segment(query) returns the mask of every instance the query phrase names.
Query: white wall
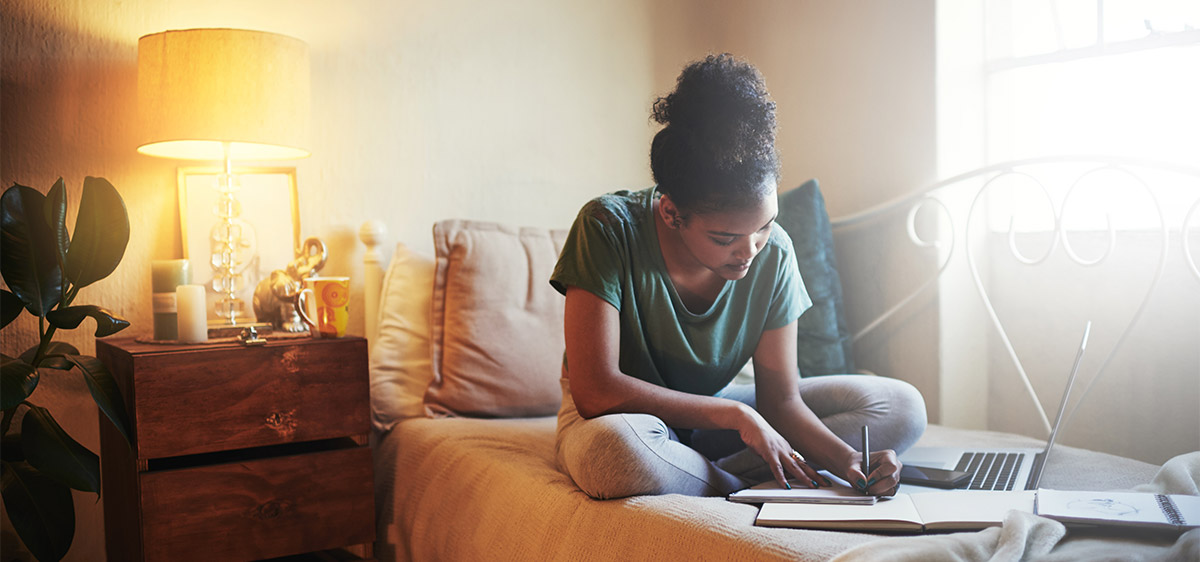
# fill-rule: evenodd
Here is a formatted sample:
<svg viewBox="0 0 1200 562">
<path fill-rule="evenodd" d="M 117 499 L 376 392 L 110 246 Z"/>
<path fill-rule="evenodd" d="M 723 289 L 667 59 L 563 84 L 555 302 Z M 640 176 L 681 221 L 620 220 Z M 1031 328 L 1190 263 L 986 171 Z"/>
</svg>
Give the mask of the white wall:
<svg viewBox="0 0 1200 562">
<path fill-rule="evenodd" d="M 985 0 L 937 0 L 936 5 L 936 31 L 937 43 L 936 74 L 937 170 L 939 178 L 949 178 L 985 165 L 984 92 L 982 23 Z M 955 343 L 941 347 L 940 372 L 955 375 L 940 377 L 940 391 L 955 399 L 942 402 L 943 422 L 949 425 L 979 429 L 986 428 L 988 419 L 987 370 L 978 368 L 978 358 L 987 355 L 987 321 L 973 284 L 967 281 L 970 275 L 965 259 L 951 261 L 938 288 L 942 298 L 939 309 L 941 341 Z M 950 232 L 952 226 L 944 221 L 940 229 L 945 240 L 956 236 L 965 241 L 968 234 L 959 220 L 955 232 Z M 965 192 L 948 203 L 963 215 L 970 206 L 970 195 Z M 984 260 L 979 269 L 986 270 L 989 264 Z M 964 25 L 975 21 L 979 25 Z"/>
<path fill-rule="evenodd" d="M 655 34 L 658 77 L 672 79 L 679 66 L 699 53 L 729 51 L 749 59 L 762 71 L 778 107 L 779 129 L 777 145 L 783 160 L 782 190 L 793 188 L 810 178 L 819 177 L 830 215 L 837 217 L 859 211 L 932 182 L 936 178 L 934 65 L 935 61 L 934 0 L 895 2 L 860 0 L 833 2 L 821 0 L 749 0 L 736 2 L 677 0 L 655 3 L 661 16 Z M 690 10 L 712 10 L 710 18 L 686 17 Z M 658 84 L 660 91 L 671 86 L 670 82 Z"/>
<path fill-rule="evenodd" d="M 45 190 L 61 175 L 76 198 L 84 174 L 106 176 L 123 195 L 130 210 L 133 235 L 125 260 L 114 276 L 83 296 L 104 303 L 134 322 L 133 332 L 149 327 L 149 260 L 180 255 L 174 168 L 195 163 L 148 158 L 135 153 L 136 40 L 141 35 L 166 29 L 212 26 L 246 27 L 288 34 L 309 42 L 313 68 L 313 142 L 311 158 L 279 164 L 298 167 L 302 235 L 323 237 L 334 254 L 326 273 L 355 275 L 358 265 L 357 228 L 364 219 L 385 219 L 391 228 L 386 242 L 403 241 L 427 251 L 432 220 L 450 216 L 548 226 L 568 225 L 579 205 L 591 195 L 616 188 L 649 185 L 646 150 L 652 130 L 646 116 L 653 94 L 650 27 L 641 2 L 361 2 L 355 9 L 324 2 L 123 2 L 114 4 L 19 1 L 5 13 L 3 182 L 18 182 Z M 353 330 L 362 331 L 362 319 L 355 316 Z"/>
</svg>

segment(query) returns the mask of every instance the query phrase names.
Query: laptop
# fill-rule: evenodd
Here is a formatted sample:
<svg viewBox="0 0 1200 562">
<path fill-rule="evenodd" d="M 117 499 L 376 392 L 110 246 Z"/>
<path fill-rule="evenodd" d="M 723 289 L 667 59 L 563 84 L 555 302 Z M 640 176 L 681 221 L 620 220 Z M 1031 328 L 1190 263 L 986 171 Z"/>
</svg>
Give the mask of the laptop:
<svg viewBox="0 0 1200 562">
<path fill-rule="evenodd" d="M 1054 424 L 1045 448 L 1041 450 L 1028 448 L 992 449 L 975 449 L 956 447 L 913 447 L 900 456 L 901 462 L 905 465 L 947 469 L 972 473 L 970 484 L 962 489 L 992 491 L 1034 490 L 1038 487 L 1047 456 L 1054 445 L 1068 404 L 1068 399 L 1076 378 L 1089 339 L 1091 324 L 1090 320 L 1086 325 L 1071 371 L 1068 377 Z M 949 490 L 944 489 L 906 484 L 902 484 L 901 490 L 906 493 L 923 492 L 943 492 Z"/>
</svg>

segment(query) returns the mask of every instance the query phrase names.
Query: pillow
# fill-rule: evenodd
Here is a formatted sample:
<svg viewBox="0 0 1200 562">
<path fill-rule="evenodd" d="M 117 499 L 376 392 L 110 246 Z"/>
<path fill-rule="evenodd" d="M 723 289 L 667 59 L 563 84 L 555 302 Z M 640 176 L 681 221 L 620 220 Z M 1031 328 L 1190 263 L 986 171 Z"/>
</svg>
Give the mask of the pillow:
<svg viewBox="0 0 1200 562">
<path fill-rule="evenodd" d="M 426 415 L 423 398 L 427 388 L 433 379 L 430 339 L 430 315 L 435 265 L 433 259 L 415 254 L 402 244 L 397 244 L 381 288 L 378 334 L 372 344 L 370 359 L 370 395 L 373 425 L 380 431 L 387 431 L 401 419 Z"/>
<path fill-rule="evenodd" d="M 817 180 L 811 179 L 795 189 L 780 195 L 778 223 L 792 238 L 800 273 L 814 305 L 798 319 L 798 364 L 801 376 L 853 373 L 852 336 L 849 331 L 844 313 L 842 287 L 838 273 L 831 226 Z"/>
<path fill-rule="evenodd" d="M 450 220 L 437 223 L 433 228 L 436 257 L 431 324 L 433 379 L 425 394 L 425 408 L 429 416 L 520 417 L 554 415 L 561 403 L 561 362 L 565 346 L 562 326 L 565 300 L 548 282 L 568 231 L 513 227 L 477 221 Z"/>
</svg>

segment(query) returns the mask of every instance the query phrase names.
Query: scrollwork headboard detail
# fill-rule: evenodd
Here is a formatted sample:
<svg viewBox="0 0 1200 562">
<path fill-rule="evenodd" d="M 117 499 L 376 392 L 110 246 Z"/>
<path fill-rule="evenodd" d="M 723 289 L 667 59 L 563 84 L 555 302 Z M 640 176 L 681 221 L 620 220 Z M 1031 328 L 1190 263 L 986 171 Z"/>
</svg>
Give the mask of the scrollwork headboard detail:
<svg viewBox="0 0 1200 562">
<path fill-rule="evenodd" d="M 969 274 L 976 296 L 986 312 L 989 326 L 999 339 L 1037 413 L 1042 428 L 1048 435 L 1051 424 L 986 284 L 988 261 L 997 259 L 997 246 L 979 242 L 980 237 L 1003 237 L 1008 261 L 1032 269 L 1047 263 L 1054 256 L 1079 268 L 1096 268 L 1112 258 L 1123 235 L 1145 238 L 1149 232 L 1157 237 L 1152 275 L 1143 293 L 1133 298 L 1138 305 L 1123 327 L 1105 326 L 1119 335 L 1093 376 L 1085 385 L 1067 416 L 1072 416 L 1127 341 L 1130 331 L 1142 318 L 1163 277 L 1174 248 L 1182 249 L 1181 258 L 1196 293 L 1200 295 L 1200 241 L 1200 168 L 1128 158 L 1100 156 L 1069 156 L 1005 162 L 966 172 L 863 211 L 831 220 L 835 234 L 893 218 L 893 227 L 902 227 L 908 244 L 932 256 L 922 280 L 878 314 L 857 321 L 853 340 L 861 341 L 913 307 L 925 295 L 937 292 L 955 262 Z M 1042 225 L 1019 229 L 1018 215 L 1032 213 L 1040 216 Z M 1022 250 L 1022 240 L 1041 238 L 1041 252 Z M 1092 244 L 1075 244 L 1076 236 Z M 1096 238 L 1102 235 L 1105 241 L 1097 245 Z M 1127 204 L 1131 197 L 1141 203 Z"/>
</svg>

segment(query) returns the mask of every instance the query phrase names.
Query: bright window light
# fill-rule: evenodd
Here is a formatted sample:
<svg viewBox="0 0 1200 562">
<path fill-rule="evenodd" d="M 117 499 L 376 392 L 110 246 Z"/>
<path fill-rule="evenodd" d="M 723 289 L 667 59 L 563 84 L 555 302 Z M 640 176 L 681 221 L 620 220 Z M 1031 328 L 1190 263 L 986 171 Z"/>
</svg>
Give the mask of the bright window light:
<svg viewBox="0 0 1200 562">
<path fill-rule="evenodd" d="M 1111 155 L 1200 167 L 1200 26 L 1200 2 L 1193 0 L 992 0 L 985 4 L 985 159 L 991 163 L 1053 155 Z M 1081 228 L 1106 228 L 1104 206 L 1139 188 L 1139 179 L 1125 174 L 1093 174 L 1078 188 L 1079 200 L 1072 202 Z M 1005 195 L 1012 200 L 994 207 L 992 224 L 1003 222 L 995 213 L 1017 211 L 1015 228 L 1027 231 L 1053 229 L 1053 213 L 1020 213 L 1024 209 L 1045 207 L 1046 196 L 1036 190 L 1021 188 Z M 1167 221 L 1178 225 L 1186 208 L 1171 204 L 1172 192 L 1187 201 L 1182 192 L 1196 193 L 1200 186 L 1169 182 L 1169 188 L 1160 195 Z M 1121 228 L 1153 228 L 1161 222 L 1153 204 Z"/>
</svg>

